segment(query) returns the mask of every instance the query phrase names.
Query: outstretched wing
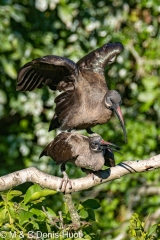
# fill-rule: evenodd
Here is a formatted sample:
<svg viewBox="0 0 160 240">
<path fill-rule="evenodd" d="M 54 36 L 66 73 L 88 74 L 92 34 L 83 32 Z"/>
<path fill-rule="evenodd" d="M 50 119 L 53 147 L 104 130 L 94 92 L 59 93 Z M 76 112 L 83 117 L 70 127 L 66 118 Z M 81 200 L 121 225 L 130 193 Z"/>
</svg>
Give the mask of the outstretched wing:
<svg viewBox="0 0 160 240">
<path fill-rule="evenodd" d="M 101 75 L 104 75 L 104 68 L 105 68 L 107 64 L 112 63 L 117 55 L 123 50 L 123 45 L 119 42 L 115 43 L 108 43 L 97 49 L 91 52 L 85 56 L 77 62 L 77 66 L 78 66 L 80 70 L 83 69 L 89 70 L 97 73 Z"/>
<path fill-rule="evenodd" d="M 26 64 L 22 67 L 21 68 L 18 75 L 17 86 L 17 90 L 26 91 L 31 91 L 36 88 L 41 88 L 45 85 L 48 85 L 50 89 L 55 90 L 64 90 L 69 89 L 71 88 L 78 77 L 78 71 L 75 63 L 69 59 L 58 56 L 50 55 L 41 58 L 37 58 Z"/>
</svg>

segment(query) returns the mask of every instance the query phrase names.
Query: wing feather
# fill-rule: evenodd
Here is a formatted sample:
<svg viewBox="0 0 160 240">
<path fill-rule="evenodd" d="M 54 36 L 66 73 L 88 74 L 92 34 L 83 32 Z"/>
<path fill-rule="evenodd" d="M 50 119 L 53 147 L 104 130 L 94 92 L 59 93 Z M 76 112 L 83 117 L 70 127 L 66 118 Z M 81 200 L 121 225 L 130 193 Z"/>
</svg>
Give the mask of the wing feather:
<svg viewBox="0 0 160 240">
<path fill-rule="evenodd" d="M 88 138 L 77 133 L 72 133 L 62 132 L 51 142 L 46 146 L 40 155 L 40 157 L 44 156 L 50 156 L 57 164 L 61 164 L 66 162 L 69 161 L 74 162 L 75 160 L 82 151 L 83 154 L 83 148 L 88 142 Z"/>
<path fill-rule="evenodd" d="M 46 146 L 40 155 L 40 157 L 45 156 L 43 155 L 51 157 L 57 164 L 61 164 L 66 162 L 75 157 L 72 152 L 72 146 L 65 140 L 69 137 L 68 136 L 69 133 L 62 132 L 64 133 L 61 133 L 51 142 Z"/>
<path fill-rule="evenodd" d="M 116 43 L 108 43 L 97 49 L 91 52 L 85 56 L 77 62 L 77 66 L 78 66 L 80 70 L 86 69 L 91 71 L 96 72 L 101 75 L 104 75 L 104 69 L 109 63 L 113 62 L 114 58 L 123 50 L 123 46 L 122 43 L 118 42 Z"/>
<path fill-rule="evenodd" d="M 40 88 L 44 86 L 44 85 L 48 85 L 50 89 L 55 90 L 57 90 L 57 86 L 58 86 L 58 90 L 64 90 L 68 88 L 69 85 L 69 87 L 74 86 L 75 81 L 79 80 L 78 79 L 78 71 L 77 67 L 75 63 L 69 59 L 53 55 L 49 55 L 44 57 L 35 59 L 21 67 L 21 68 L 18 75 L 17 86 L 17 90 L 26 91 L 31 91 L 36 88 Z"/>
<path fill-rule="evenodd" d="M 105 164 L 103 165 L 110 167 L 114 167 L 115 165 L 115 160 L 114 155 L 111 149 L 105 149 L 104 154 Z"/>
</svg>

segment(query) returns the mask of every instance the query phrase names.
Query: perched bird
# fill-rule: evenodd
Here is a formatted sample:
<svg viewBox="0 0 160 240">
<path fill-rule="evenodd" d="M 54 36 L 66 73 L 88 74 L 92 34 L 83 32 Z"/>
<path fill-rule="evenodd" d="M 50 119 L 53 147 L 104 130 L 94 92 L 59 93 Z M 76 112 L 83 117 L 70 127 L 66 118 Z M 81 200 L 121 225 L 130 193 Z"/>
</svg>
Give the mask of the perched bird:
<svg viewBox="0 0 160 240">
<path fill-rule="evenodd" d="M 61 165 L 61 171 L 64 176 L 61 183 L 60 187 L 61 189 L 64 181 L 65 183 L 64 190 L 68 182 L 70 184 L 70 188 L 72 188 L 70 179 L 68 177 L 65 171 L 65 165 L 68 161 L 83 169 L 88 169 L 93 171 L 97 171 L 101 170 L 104 165 L 110 167 L 115 166 L 115 162 L 114 157 L 112 150 L 116 150 L 116 148 L 120 148 L 118 146 L 103 140 L 100 135 L 96 134 L 92 134 L 92 135 L 87 137 L 80 134 L 76 132 L 62 132 L 54 138 L 55 139 L 46 146 L 40 155 L 40 159 L 43 155 L 51 157 L 56 163 L 56 164 Z"/>
<path fill-rule="evenodd" d="M 104 72 L 105 67 L 109 64 L 112 63 L 116 56 L 123 50 L 123 45 L 119 42 L 115 43 L 108 43 L 97 49 L 91 52 L 75 63 L 69 59 L 60 56 L 50 55 L 35 59 L 25 64 L 19 71 L 17 83 L 17 90 L 26 91 L 31 91 L 37 88 L 41 88 L 46 85 L 53 91 L 58 90 L 64 92 L 55 98 L 56 107 L 54 115 L 48 131 L 58 128 L 62 130 L 82 129 L 86 129 L 88 133 L 92 133 L 91 128 L 98 124 L 103 124 L 109 121 L 113 112 L 115 112 L 119 119 L 125 136 L 125 141 L 127 141 L 126 131 L 122 113 L 120 108 L 121 100 L 121 96 L 117 91 L 108 89 L 105 79 Z"/>
</svg>

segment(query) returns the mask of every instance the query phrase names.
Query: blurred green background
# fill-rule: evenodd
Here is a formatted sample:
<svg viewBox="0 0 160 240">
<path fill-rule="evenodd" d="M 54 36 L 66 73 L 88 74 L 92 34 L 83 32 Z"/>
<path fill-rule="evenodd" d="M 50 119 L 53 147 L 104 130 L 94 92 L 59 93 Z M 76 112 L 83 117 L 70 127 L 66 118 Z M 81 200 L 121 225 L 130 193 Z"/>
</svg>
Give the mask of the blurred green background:
<svg viewBox="0 0 160 240">
<path fill-rule="evenodd" d="M 76 62 L 86 54 L 108 42 L 121 41 L 124 46 L 124 50 L 113 64 L 108 66 L 105 71 L 107 83 L 110 89 L 115 89 L 120 92 L 123 100 L 122 109 L 124 115 L 128 138 L 128 144 L 124 144 L 123 133 L 117 117 L 113 117 L 106 125 L 93 127 L 93 130 L 102 135 L 104 139 L 121 146 L 123 155 L 115 154 L 116 163 L 127 160 L 145 159 L 160 153 L 160 21 L 160 8 L 158 0 L 129 1 L 115 0 L 111 1 L 79 0 L 35 0 L 23 0 L 19 1 L 13 0 L 0 0 L 0 7 L 0 127 L 0 176 L 31 166 L 36 166 L 41 170 L 54 175 L 60 175 L 59 167 L 55 165 L 51 159 L 44 157 L 39 160 L 39 156 L 44 146 L 55 137 L 58 131 L 48 132 L 49 123 L 54 113 L 54 99 L 57 93 L 53 93 L 48 88 L 38 89 L 32 92 L 16 92 L 16 78 L 20 67 L 30 60 L 50 54 L 62 56 L 69 58 Z M 81 201 L 88 198 L 97 198 L 101 203 L 101 207 L 96 213 L 97 222 L 94 229 L 102 229 L 102 239 L 114 239 L 124 229 L 133 212 L 139 213 L 142 219 L 158 210 L 160 203 L 160 198 L 156 190 L 154 195 L 145 193 L 140 195 L 139 191 L 142 186 L 158 188 L 160 179 L 159 170 L 151 172 L 131 175 L 72 195 L 75 202 Z M 56 211 L 62 208 L 63 200 L 63 195 L 59 193 L 48 199 L 47 204 Z M 76 178 L 85 175 L 80 169 L 68 164 L 67 171 L 71 178 Z M 19 188 L 27 189 L 30 184 L 25 184 Z"/>
</svg>

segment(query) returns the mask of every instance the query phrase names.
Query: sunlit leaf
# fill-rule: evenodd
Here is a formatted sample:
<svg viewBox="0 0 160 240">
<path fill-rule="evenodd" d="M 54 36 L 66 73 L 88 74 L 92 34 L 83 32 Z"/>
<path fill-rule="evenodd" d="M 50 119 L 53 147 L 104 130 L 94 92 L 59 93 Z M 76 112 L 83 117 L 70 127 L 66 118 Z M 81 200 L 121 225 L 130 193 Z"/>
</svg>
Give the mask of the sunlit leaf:
<svg viewBox="0 0 160 240">
<path fill-rule="evenodd" d="M 30 200 L 32 197 L 32 196 L 35 192 L 39 192 L 41 189 L 40 185 L 36 184 L 35 184 L 31 186 L 27 191 L 24 198 L 24 203 L 27 204 Z"/>
<path fill-rule="evenodd" d="M 87 218 L 88 216 L 88 212 L 84 209 L 83 209 L 79 211 L 80 216 L 83 218 Z"/>
</svg>

